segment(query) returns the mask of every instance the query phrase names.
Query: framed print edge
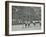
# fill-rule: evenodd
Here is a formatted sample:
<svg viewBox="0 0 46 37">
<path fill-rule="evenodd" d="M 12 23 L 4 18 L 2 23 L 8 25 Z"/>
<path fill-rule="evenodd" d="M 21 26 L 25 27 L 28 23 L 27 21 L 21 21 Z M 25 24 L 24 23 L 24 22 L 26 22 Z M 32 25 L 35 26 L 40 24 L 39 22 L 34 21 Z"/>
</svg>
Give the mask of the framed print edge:
<svg viewBox="0 0 46 37">
<path fill-rule="evenodd" d="M 23 2 L 11 1 L 5 1 L 5 35 L 8 36 L 14 36 L 18 35 L 16 36 L 21 35 L 27 35 L 38 34 L 45 34 L 45 3 L 41 3 L 33 2 Z M 40 4 L 44 6 L 44 30 L 43 28 L 44 32 L 36 33 L 30 33 L 18 34 L 9 34 L 9 3 L 22 3 L 26 4 L 24 3 L 29 4 Z"/>
<path fill-rule="evenodd" d="M 8 36 L 9 34 L 9 26 L 8 22 L 9 24 L 8 20 L 9 16 L 8 13 L 9 15 L 9 9 L 8 11 L 9 7 L 8 8 L 9 5 L 7 1 L 5 1 L 5 35 Z"/>
</svg>

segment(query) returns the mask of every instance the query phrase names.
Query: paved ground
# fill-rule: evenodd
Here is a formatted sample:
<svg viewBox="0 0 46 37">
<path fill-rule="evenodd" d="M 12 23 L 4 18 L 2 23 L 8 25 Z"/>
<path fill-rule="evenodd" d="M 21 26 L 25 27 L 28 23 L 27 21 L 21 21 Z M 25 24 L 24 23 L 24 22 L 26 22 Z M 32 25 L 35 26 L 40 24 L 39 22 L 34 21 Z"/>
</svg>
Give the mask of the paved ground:
<svg viewBox="0 0 46 37">
<path fill-rule="evenodd" d="M 29 28 L 27 25 L 25 28 L 25 24 L 21 25 L 13 25 L 12 27 L 12 31 L 17 31 L 28 30 L 37 30 L 41 29 L 40 24 L 36 24 L 35 26 L 32 24 L 30 24 Z"/>
</svg>

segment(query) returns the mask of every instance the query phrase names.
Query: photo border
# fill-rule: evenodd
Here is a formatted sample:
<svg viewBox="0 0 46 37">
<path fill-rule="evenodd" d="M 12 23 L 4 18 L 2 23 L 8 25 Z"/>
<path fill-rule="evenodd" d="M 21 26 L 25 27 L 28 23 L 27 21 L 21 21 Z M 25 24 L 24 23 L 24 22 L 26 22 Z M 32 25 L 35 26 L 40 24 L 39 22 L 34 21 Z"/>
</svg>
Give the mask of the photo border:
<svg viewBox="0 0 46 37">
<path fill-rule="evenodd" d="M 41 3 L 33 2 L 26 2 L 14 1 L 5 1 L 5 35 L 8 36 L 15 36 L 18 35 L 16 36 L 21 35 L 27 35 L 38 34 L 45 34 L 45 3 Z M 40 33 L 32 33 L 20 34 L 12 34 L 10 35 L 9 32 L 9 20 L 8 22 L 9 18 L 9 3 L 21 3 L 32 4 L 39 4 L 44 5 L 44 32 Z"/>
</svg>

